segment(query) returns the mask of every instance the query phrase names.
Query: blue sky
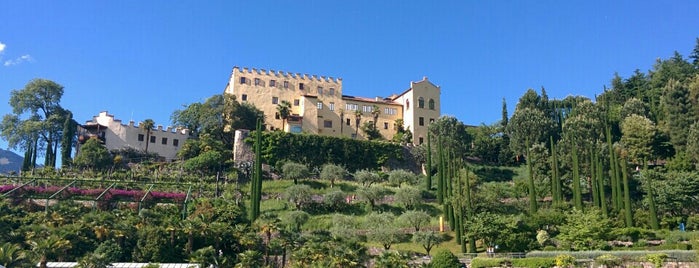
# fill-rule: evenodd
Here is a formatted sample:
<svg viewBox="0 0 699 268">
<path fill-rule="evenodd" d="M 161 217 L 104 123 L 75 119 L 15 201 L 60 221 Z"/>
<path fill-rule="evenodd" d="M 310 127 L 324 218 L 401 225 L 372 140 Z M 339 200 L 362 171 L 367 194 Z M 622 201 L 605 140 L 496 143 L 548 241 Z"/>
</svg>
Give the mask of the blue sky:
<svg viewBox="0 0 699 268">
<path fill-rule="evenodd" d="M 222 93 L 233 66 L 262 68 L 343 78 L 344 94 L 371 97 L 399 93 L 424 76 L 442 88 L 442 112 L 473 125 L 494 123 L 501 118 L 502 97 L 506 99 L 511 114 L 519 97 L 529 88 L 545 88 L 551 98 L 579 95 L 591 97 L 602 92 L 616 72 L 626 78 L 636 69 L 649 71 L 657 58 L 669 58 L 675 50 L 686 57 L 691 51 L 699 34 L 699 1 L 465 1 L 88 1 L 3 1 L 0 6 L 0 116 L 12 112 L 8 104 L 10 90 L 21 88 L 34 77 L 53 80 L 66 87 L 61 105 L 72 111 L 81 124 L 104 110 L 125 121 L 152 118 L 157 124 L 168 126 L 172 112 L 189 103 L 202 101 L 212 95 Z M 6 142 L 0 140 L 0 147 L 6 148 Z"/>
</svg>

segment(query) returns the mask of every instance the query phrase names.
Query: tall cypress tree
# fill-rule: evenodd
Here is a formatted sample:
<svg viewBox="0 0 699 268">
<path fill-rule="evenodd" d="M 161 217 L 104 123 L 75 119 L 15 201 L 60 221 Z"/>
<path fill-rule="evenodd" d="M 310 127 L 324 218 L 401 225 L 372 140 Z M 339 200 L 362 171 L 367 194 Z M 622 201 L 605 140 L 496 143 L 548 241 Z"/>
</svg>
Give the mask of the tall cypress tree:
<svg viewBox="0 0 699 268">
<path fill-rule="evenodd" d="M 438 160 L 439 162 L 438 167 L 438 171 L 437 194 L 437 199 L 439 204 L 443 204 L 444 200 L 444 176 L 445 178 L 444 169 L 444 161 L 443 148 L 441 136 L 440 134 L 437 141 L 438 143 Z"/>
<path fill-rule="evenodd" d="M 72 162 L 72 150 L 76 132 L 77 130 L 77 123 L 72 119 L 72 114 L 69 110 L 66 115 L 66 118 L 64 122 L 61 143 L 61 166 L 64 167 L 69 166 Z"/>
<path fill-rule="evenodd" d="M 596 163 L 597 163 L 596 167 L 598 187 L 599 192 L 600 204 L 601 211 L 605 219 L 608 215 L 605 189 L 604 184 L 605 186 L 605 180 L 603 174 L 603 164 L 599 156 L 600 155 L 596 155 Z"/>
<path fill-rule="evenodd" d="M 629 185 L 628 172 L 626 160 L 622 157 L 620 160 L 621 166 L 621 170 L 623 181 L 624 211 L 626 227 L 633 227 L 633 222 L 631 208 L 630 188 Z"/>
<path fill-rule="evenodd" d="M 427 133 L 426 165 L 426 172 L 425 189 L 428 191 L 432 189 L 432 173 L 431 175 L 432 167 L 431 146 L 431 137 L 429 127 Z"/>
<path fill-rule="evenodd" d="M 261 153 L 262 133 L 262 120 L 258 118 L 257 122 L 254 148 L 255 156 L 253 172 L 253 177 L 251 183 L 251 202 L 250 217 L 250 221 L 253 222 L 257 219 L 260 213 L 261 192 L 262 186 L 262 157 Z"/>
<path fill-rule="evenodd" d="M 529 141 L 527 138 L 526 145 L 526 161 L 528 170 L 528 174 L 529 202 L 529 209 L 531 214 L 533 214 L 537 211 L 538 207 L 536 196 L 535 186 L 534 181 L 533 166 L 531 162 Z"/>
<path fill-rule="evenodd" d="M 654 195 L 652 179 L 650 176 L 647 176 L 647 169 L 645 163 L 647 163 L 644 159 L 644 169 L 641 175 L 645 177 L 648 191 L 647 192 L 647 196 L 649 204 L 649 222 L 652 229 L 655 230 L 659 229 L 657 210 L 655 202 Z"/>
<path fill-rule="evenodd" d="M 557 151 L 556 146 L 553 139 L 553 136 L 550 136 L 551 156 L 552 184 L 551 186 L 552 190 L 552 198 L 554 204 L 560 204 L 562 197 L 562 189 L 558 165 Z"/>
<path fill-rule="evenodd" d="M 580 180 L 580 174 L 579 163 L 576 146 L 574 144 L 571 148 L 572 162 L 572 166 L 573 170 L 572 171 L 573 197 L 574 207 L 582 211 L 583 209 L 581 189 Z"/>
</svg>

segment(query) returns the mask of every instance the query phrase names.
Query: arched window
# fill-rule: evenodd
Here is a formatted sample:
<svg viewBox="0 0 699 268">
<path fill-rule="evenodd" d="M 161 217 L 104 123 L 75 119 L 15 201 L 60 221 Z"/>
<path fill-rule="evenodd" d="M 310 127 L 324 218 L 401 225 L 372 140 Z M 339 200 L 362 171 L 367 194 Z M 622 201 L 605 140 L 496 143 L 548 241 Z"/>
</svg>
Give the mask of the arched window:
<svg viewBox="0 0 699 268">
<path fill-rule="evenodd" d="M 409 100 L 406 100 L 406 110 L 410 109 L 410 104 Z"/>
<path fill-rule="evenodd" d="M 434 110 L 435 108 L 435 103 L 434 99 L 430 99 L 428 103 L 428 106 L 430 110 Z"/>
<path fill-rule="evenodd" d="M 424 108 L 425 104 L 424 98 L 420 97 L 419 96 L 418 103 L 418 108 Z"/>
</svg>

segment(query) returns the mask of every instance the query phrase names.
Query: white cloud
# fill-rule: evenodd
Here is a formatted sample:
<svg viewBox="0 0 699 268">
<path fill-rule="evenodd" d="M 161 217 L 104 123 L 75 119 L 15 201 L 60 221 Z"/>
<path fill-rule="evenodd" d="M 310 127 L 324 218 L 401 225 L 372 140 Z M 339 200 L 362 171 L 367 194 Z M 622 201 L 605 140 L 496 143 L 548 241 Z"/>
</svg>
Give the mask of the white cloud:
<svg viewBox="0 0 699 268">
<path fill-rule="evenodd" d="M 13 60 L 8 60 L 4 62 L 4 66 L 10 66 L 20 64 L 24 62 L 33 62 L 34 59 L 28 54 L 24 55 L 23 55 Z"/>
<path fill-rule="evenodd" d="M 6 46 L 4 43 L 0 42 L 0 53 L 1 55 L 4 50 Z"/>
</svg>

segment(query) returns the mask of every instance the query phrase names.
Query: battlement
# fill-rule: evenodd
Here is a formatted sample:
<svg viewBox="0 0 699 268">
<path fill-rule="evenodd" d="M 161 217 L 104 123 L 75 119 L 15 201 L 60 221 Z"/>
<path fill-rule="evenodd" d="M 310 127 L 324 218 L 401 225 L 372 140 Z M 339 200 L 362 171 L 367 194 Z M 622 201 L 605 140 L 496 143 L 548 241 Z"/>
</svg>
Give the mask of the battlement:
<svg viewBox="0 0 699 268">
<path fill-rule="evenodd" d="M 303 80 L 316 81 L 321 82 L 342 84 L 342 78 L 338 78 L 314 75 L 295 73 L 280 71 L 260 69 L 243 67 L 233 66 L 233 74 L 237 71 L 240 73 L 245 74 L 245 73 L 249 74 L 264 75 L 278 78 L 282 77 L 290 79 Z"/>
<path fill-rule="evenodd" d="M 142 129 L 143 122 L 139 122 L 138 125 L 135 125 L 134 121 L 130 120 L 128 124 L 123 124 L 121 119 L 117 119 L 106 111 L 101 111 L 98 116 L 93 116 L 92 120 L 85 122 L 88 124 L 100 123 L 107 126 L 112 125 L 109 123 L 119 124 L 123 127 L 137 128 Z M 168 126 L 164 129 L 162 125 L 159 125 L 151 131 L 156 131 L 177 134 L 187 136 L 190 134 L 190 130 L 185 128 Z"/>
</svg>

